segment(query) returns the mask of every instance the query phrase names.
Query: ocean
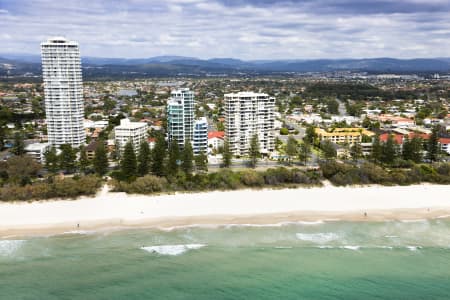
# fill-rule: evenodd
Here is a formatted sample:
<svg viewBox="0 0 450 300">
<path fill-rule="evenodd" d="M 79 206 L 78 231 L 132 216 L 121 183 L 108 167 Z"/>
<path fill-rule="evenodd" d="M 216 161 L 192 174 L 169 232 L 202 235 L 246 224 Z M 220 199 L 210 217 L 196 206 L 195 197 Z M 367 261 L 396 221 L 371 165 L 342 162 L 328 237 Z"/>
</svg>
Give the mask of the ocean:
<svg viewBox="0 0 450 300">
<path fill-rule="evenodd" d="M 450 299 L 450 219 L 377 222 L 353 222 L 335 221 L 287 223 L 260 226 L 244 225 L 231 225 L 198 227 L 194 226 L 165 229 L 143 229 L 93 232 L 77 231 L 51 236 L 0 240 L 0 299 L 228 299 Z"/>
</svg>

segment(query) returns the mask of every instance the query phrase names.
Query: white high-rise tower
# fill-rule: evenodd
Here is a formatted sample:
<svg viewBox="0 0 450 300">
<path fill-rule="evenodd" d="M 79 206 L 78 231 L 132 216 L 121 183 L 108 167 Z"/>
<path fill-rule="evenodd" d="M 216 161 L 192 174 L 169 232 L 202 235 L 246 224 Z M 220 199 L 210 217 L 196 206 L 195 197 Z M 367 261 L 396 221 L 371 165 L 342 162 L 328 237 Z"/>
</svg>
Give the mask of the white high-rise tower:
<svg viewBox="0 0 450 300">
<path fill-rule="evenodd" d="M 225 137 L 229 144 L 230 150 L 234 155 L 241 156 L 248 155 L 251 140 L 254 135 L 258 137 L 261 153 L 267 154 L 275 150 L 275 145 L 273 132 L 275 119 L 274 112 L 275 98 L 271 97 L 267 94 L 250 92 L 239 92 L 239 93 L 224 94 L 225 110 Z"/>
<path fill-rule="evenodd" d="M 50 144 L 57 147 L 63 144 L 69 144 L 75 147 L 85 144 L 86 140 L 83 123 L 84 117 L 83 94 L 81 64 L 78 43 L 61 37 L 55 37 L 49 39 L 41 44 L 42 69 L 43 75 L 48 138 Z"/>
</svg>

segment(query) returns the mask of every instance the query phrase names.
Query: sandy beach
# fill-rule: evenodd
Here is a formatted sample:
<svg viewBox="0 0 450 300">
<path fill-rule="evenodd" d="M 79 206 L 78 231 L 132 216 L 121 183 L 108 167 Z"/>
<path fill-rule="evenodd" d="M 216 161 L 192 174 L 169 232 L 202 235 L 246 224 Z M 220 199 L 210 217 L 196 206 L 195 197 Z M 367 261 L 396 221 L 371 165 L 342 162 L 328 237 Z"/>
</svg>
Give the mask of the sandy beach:
<svg viewBox="0 0 450 300">
<path fill-rule="evenodd" d="M 178 226 L 197 225 L 246 224 L 272 224 L 282 222 L 313 222 L 325 220 L 379 221 L 384 220 L 409 220 L 431 218 L 442 218 L 450 216 L 450 186 L 446 185 L 424 185 L 386 187 L 382 186 L 356 187 L 326 187 L 272 190 L 268 189 L 258 190 L 220 191 L 200 193 L 147 196 L 108 192 L 106 187 L 95 197 L 87 197 L 76 200 L 41 201 L 26 203 L 0 203 L 0 237 L 4 237 L 52 234 L 74 231 L 103 230 L 149 227 L 170 228 Z"/>
</svg>

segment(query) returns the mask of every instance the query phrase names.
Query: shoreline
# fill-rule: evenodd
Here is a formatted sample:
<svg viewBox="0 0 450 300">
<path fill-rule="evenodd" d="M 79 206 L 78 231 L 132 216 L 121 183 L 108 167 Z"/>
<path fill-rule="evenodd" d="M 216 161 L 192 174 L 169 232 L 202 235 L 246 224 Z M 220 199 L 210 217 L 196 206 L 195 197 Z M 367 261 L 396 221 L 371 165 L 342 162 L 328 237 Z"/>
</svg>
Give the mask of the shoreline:
<svg viewBox="0 0 450 300">
<path fill-rule="evenodd" d="M 144 228 L 151 228 L 169 230 L 177 227 L 194 226 L 250 225 L 259 226 L 292 222 L 345 221 L 400 221 L 442 218 L 450 218 L 450 185 L 441 185 L 422 184 L 409 186 L 394 186 L 336 187 L 327 185 L 320 187 L 289 189 L 275 189 L 224 191 L 196 193 L 178 193 L 167 195 L 150 196 L 108 192 L 105 186 L 96 197 L 83 197 L 77 200 L 62 200 L 19 203 L 0 203 L 0 238 L 51 235 L 66 233 L 78 233 L 94 231 L 111 231 Z"/>
</svg>

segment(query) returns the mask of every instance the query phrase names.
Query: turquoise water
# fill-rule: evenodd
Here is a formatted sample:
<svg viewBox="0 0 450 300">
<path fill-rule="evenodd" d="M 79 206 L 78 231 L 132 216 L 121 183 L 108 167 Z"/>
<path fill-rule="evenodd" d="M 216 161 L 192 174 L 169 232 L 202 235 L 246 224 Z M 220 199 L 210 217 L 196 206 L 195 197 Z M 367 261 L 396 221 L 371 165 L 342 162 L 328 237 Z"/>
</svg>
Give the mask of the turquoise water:
<svg viewBox="0 0 450 300">
<path fill-rule="evenodd" d="M 0 299 L 450 299 L 450 220 L 436 219 L 411 222 L 390 222 L 368 223 L 334 221 L 311 223 L 292 223 L 267 226 L 241 226 L 233 225 L 205 228 L 196 227 L 174 228 L 170 230 L 145 229 L 110 232 L 76 232 L 53 236 L 0 241 Z"/>
</svg>

